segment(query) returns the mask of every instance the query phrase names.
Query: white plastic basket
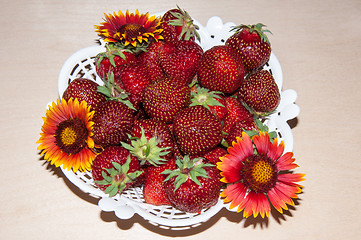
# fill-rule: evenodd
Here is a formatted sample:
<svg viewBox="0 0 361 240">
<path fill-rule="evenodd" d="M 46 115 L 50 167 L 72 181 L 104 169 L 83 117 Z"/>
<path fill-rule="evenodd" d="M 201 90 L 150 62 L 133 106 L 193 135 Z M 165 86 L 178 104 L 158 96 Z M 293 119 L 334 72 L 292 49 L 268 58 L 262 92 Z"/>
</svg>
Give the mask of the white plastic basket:
<svg viewBox="0 0 361 240">
<path fill-rule="evenodd" d="M 198 226 L 208 220 L 223 208 L 234 211 L 229 209 L 229 204 L 224 204 L 221 198 L 216 205 L 210 208 L 203 209 L 201 213 L 193 214 L 180 211 L 170 206 L 156 206 L 145 203 L 142 193 L 142 187 L 132 188 L 117 196 L 110 198 L 99 189 L 94 183 L 90 172 L 75 172 L 62 169 L 65 176 L 75 185 L 84 192 L 95 198 L 99 198 L 98 204 L 101 210 L 108 212 L 114 211 L 116 216 L 121 219 L 129 219 L 136 213 L 154 225 L 164 228 L 175 230 L 181 230 Z M 58 85 L 59 96 L 61 97 L 69 83 L 74 79 L 80 77 L 91 79 L 100 84 L 103 84 L 99 77 L 95 71 L 94 59 L 97 54 L 105 50 L 104 45 L 102 44 L 85 48 L 78 51 L 66 60 L 59 74 Z M 300 110 L 298 106 L 294 103 L 297 97 L 297 93 L 293 90 L 289 90 L 281 91 L 281 102 L 274 114 L 272 114 L 266 122 L 271 131 L 277 131 L 279 139 L 285 141 L 285 151 L 292 151 L 293 147 L 293 135 L 287 121 L 294 118 L 298 115 Z M 209 19 L 205 27 L 195 20 L 195 22 L 199 27 L 199 33 L 201 37 L 200 44 L 205 51 L 215 45 L 223 45 L 225 41 L 232 33 L 230 29 L 236 25 L 230 22 L 224 24 L 219 17 L 215 16 Z M 270 59 L 265 68 L 271 71 L 280 90 L 282 90 L 283 79 L 282 70 L 279 62 L 272 51 Z"/>
</svg>

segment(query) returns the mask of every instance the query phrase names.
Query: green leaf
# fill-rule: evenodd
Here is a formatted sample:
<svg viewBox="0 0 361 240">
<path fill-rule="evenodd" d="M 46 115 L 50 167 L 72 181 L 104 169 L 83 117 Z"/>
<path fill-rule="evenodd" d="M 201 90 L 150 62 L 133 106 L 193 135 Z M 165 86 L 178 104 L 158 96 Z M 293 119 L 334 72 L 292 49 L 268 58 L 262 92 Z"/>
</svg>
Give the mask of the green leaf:
<svg viewBox="0 0 361 240">
<path fill-rule="evenodd" d="M 164 171 L 163 170 L 162 174 L 167 174 L 169 175 L 165 178 L 164 182 L 165 182 L 176 176 L 180 175 L 181 173 L 179 169 L 171 170 L 168 169 Z"/>
<path fill-rule="evenodd" d="M 137 110 L 129 100 L 125 100 L 127 101 L 122 101 L 122 103 L 123 103 L 129 108 L 133 110 L 137 111 Z"/>
<path fill-rule="evenodd" d="M 112 164 L 116 170 L 120 172 L 122 168 L 122 167 L 119 163 L 115 162 L 112 162 Z"/>
<path fill-rule="evenodd" d="M 230 147 L 229 146 L 229 145 L 225 139 L 223 138 L 221 142 L 221 145 L 225 147 L 226 148 Z"/>
<path fill-rule="evenodd" d="M 118 188 L 113 184 L 112 184 L 106 188 L 104 192 L 108 194 L 109 194 L 109 196 L 113 197 L 118 192 Z"/>
<path fill-rule="evenodd" d="M 196 171 L 190 171 L 190 176 L 191 180 L 197 184 L 197 185 L 201 186 L 201 184 L 197 178 L 197 174 L 198 175 Z"/>
<path fill-rule="evenodd" d="M 268 133 L 270 134 L 269 135 L 270 139 L 274 139 L 277 138 L 277 132 L 273 131 Z"/>
<path fill-rule="evenodd" d="M 151 148 L 149 144 L 146 145 L 145 156 L 149 156 Z"/>
<path fill-rule="evenodd" d="M 139 177 L 144 171 L 141 171 L 139 170 L 128 174 L 128 177 L 133 181 Z"/>
<path fill-rule="evenodd" d="M 131 159 L 131 154 L 129 154 L 125 163 L 123 164 L 121 172 L 125 174 L 127 174 L 129 171 Z"/>
<path fill-rule="evenodd" d="M 120 190 L 118 187 L 119 186 L 114 186 L 114 188 L 108 193 L 110 197 L 112 197 L 116 195 Z"/>
<path fill-rule="evenodd" d="M 102 185 L 107 185 L 110 183 L 104 180 L 100 180 L 102 181 L 93 181 L 97 184 Z"/>
<path fill-rule="evenodd" d="M 174 191 L 176 191 L 182 184 L 186 182 L 188 178 L 187 175 L 183 174 L 181 174 L 177 176 L 174 183 L 176 184 L 174 184 L 175 188 Z"/>
<path fill-rule="evenodd" d="M 106 169 L 102 171 L 102 176 L 105 181 L 107 181 L 108 185 L 111 181 L 113 179 L 107 174 L 108 170 L 109 169 Z"/>
<path fill-rule="evenodd" d="M 134 147 L 131 145 L 127 143 L 123 142 L 121 142 L 122 147 L 123 147 L 130 151 L 134 150 Z"/>
</svg>

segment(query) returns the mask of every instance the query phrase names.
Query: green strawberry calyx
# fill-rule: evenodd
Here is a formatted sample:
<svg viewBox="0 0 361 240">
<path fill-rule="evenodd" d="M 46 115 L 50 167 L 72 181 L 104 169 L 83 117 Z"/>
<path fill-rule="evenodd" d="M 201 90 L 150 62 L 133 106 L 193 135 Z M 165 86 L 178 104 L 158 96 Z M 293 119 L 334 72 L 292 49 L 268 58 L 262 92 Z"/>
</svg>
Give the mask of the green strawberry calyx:
<svg viewBox="0 0 361 240">
<path fill-rule="evenodd" d="M 159 142 L 159 138 L 156 131 L 155 132 L 153 137 L 149 139 L 145 136 L 145 131 L 141 126 L 141 138 L 133 137 L 128 134 L 129 139 L 132 140 L 130 144 L 121 141 L 121 145 L 132 153 L 133 156 L 137 157 L 141 165 L 148 163 L 154 166 L 158 166 L 159 165 L 164 164 L 168 161 L 163 157 L 171 152 L 167 151 L 169 147 L 162 148 L 158 146 Z"/>
<path fill-rule="evenodd" d="M 199 42 L 200 40 L 200 36 L 198 32 L 199 28 L 199 26 L 195 24 L 194 23 L 193 19 L 191 17 L 188 13 L 188 12 L 183 9 L 181 9 L 177 4 L 177 7 L 180 12 L 171 12 L 171 14 L 177 19 L 169 20 L 169 24 L 173 26 L 181 26 L 182 30 L 179 36 L 179 40 L 181 40 L 184 35 L 184 40 L 190 40 L 190 38 L 194 36 Z"/>
<path fill-rule="evenodd" d="M 211 111 L 211 110 L 209 106 L 217 106 L 226 107 L 221 103 L 216 99 L 221 99 L 221 95 L 224 93 L 217 91 L 211 91 L 206 88 L 201 87 L 197 87 L 196 92 L 191 91 L 191 102 L 190 106 L 202 105 L 203 106 L 206 108 Z"/>
<path fill-rule="evenodd" d="M 113 72 L 109 71 L 107 78 L 107 80 L 103 80 L 104 84 L 105 85 L 99 85 L 97 89 L 97 91 L 101 93 L 105 96 L 107 100 L 115 100 L 121 102 L 127 106 L 131 109 L 136 111 L 135 107 L 133 105 L 128 99 L 129 96 L 127 92 L 119 87 L 114 81 L 114 76 Z"/>
<path fill-rule="evenodd" d="M 201 186 L 201 184 L 198 179 L 198 177 L 207 178 L 209 178 L 205 169 L 203 168 L 208 167 L 212 167 L 216 165 L 209 163 L 204 163 L 202 157 L 195 158 L 191 159 L 188 154 L 183 157 L 184 158 L 177 157 L 176 163 L 177 167 L 177 169 L 172 170 L 168 169 L 162 172 L 162 174 L 164 174 L 169 175 L 165 178 L 164 182 L 169 180 L 174 177 L 175 177 L 174 186 L 174 191 L 175 191 L 184 183 L 189 179 L 196 183 L 197 185 Z"/>
<path fill-rule="evenodd" d="M 129 168 L 131 160 L 131 156 L 129 155 L 126 162 L 122 165 L 116 162 L 112 162 L 113 167 L 109 168 L 103 170 L 102 174 L 103 180 L 97 181 L 94 182 L 100 185 L 110 185 L 103 191 L 111 197 L 115 196 L 117 193 L 121 193 L 127 186 L 127 184 L 135 181 L 137 177 L 138 177 L 144 172 L 142 171 L 137 170 L 139 171 L 130 172 L 129 174 Z"/>
<path fill-rule="evenodd" d="M 276 137 L 277 138 L 278 135 L 276 131 L 270 131 L 269 128 L 264 122 L 265 119 L 261 119 L 256 116 L 254 116 L 253 120 L 256 126 L 252 129 L 248 129 L 242 128 L 242 131 L 246 133 L 248 136 L 252 138 L 254 136 L 259 134 L 259 132 L 266 132 L 269 134 L 270 140 L 272 143 Z M 227 148 L 230 147 L 226 140 L 223 137 L 221 144 L 223 146 Z M 256 151 L 256 148 L 254 144 L 254 148 Z M 224 133 L 224 135 L 227 135 L 227 133 Z M 240 135 L 239 137 L 241 137 Z"/>
<path fill-rule="evenodd" d="M 266 34 L 267 33 L 273 34 L 272 33 L 270 30 L 266 29 L 263 28 L 267 26 L 261 23 L 258 23 L 254 25 L 246 25 L 242 24 L 238 26 L 233 27 L 230 31 L 233 31 L 238 32 L 245 28 L 250 30 L 248 31 L 251 33 L 256 32 L 260 38 L 262 42 L 266 42 L 269 43 L 269 40 Z"/>
<path fill-rule="evenodd" d="M 109 43 L 105 45 L 106 49 L 106 51 L 99 53 L 96 57 L 97 61 L 96 63 L 98 67 L 102 61 L 106 58 L 109 59 L 110 62 L 113 67 L 117 67 L 116 66 L 114 59 L 115 56 L 118 56 L 125 60 L 126 60 L 126 57 L 124 53 L 125 51 L 129 51 L 130 52 L 129 50 L 120 48 L 120 47 L 115 44 L 109 44 Z"/>
<path fill-rule="evenodd" d="M 271 110 L 273 111 L 266 112 L 262 112 L 254 110 L 253 108 L 249 106 L 246 102 L 243 101 L 241 102 L 242 104 L 251 114 L 260 118 L 265 118 L 275 113 L 277 109 Z"/>
<path fill-rule="evenodd" d="M 249 130 L 243 129 L 243 131 L 247 133 L 248 136 L 252 137 L 259 134 L 259 132 L 266 132 L 268 133 L 271 140 L 273 143 L 273 141 L 277 136 L 277 132 L 275 131 L 270 131 L 268 126 L 262 122 L 259 118 L 255 117 L 254 120 L 256 127 L 255 129 Z"/>
</svg>

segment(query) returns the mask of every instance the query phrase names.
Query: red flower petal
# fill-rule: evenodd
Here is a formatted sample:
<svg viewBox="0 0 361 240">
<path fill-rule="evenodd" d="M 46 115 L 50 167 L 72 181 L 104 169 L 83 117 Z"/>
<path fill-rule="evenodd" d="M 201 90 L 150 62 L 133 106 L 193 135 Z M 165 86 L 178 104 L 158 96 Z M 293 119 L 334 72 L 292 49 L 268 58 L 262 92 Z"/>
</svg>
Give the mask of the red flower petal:
<svg viewBox="0 0 361 240">
<path fill-rule="evenodd" d="M 237 138 L 237 142 L 234 142 L 232 147 L 230 147 L 227 149 L 229 153 L 230 154 L 236 157 L 241 161 L 243 161 L 249 156 L 253 155 L 253 145 L 251 140 L 249 136 L 244 132 L 242 134 L 242 140 L 241 138 Z"/>
<path fill-rule="evenodd" d="M 257 148 L 258 154 L 263 155 L 261 154 L 267 155 L 269 149 L 270 141 L 269 136 L 267 132 L 260 132 L 259 135 L 254 135 L 252 139 Z"/>
<path fill-rule="evenodd" d="M 274 161 L 275 161 L 283 154 L 284 150 L 284 144 L 283 140 L 278 146 L 278 140 L 279 139 L 275 138 L 272 144 L 269 144 L 269 151 L 267 152 L 267 156 Z"/>
</svg>

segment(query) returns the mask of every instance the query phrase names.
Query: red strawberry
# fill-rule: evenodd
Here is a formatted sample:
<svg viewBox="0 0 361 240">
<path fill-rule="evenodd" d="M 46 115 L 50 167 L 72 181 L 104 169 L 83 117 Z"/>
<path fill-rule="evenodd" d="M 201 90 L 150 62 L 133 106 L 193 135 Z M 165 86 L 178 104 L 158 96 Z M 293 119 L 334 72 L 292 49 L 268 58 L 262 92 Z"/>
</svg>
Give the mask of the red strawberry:
<svg viewBox="0 0 361 240">
<path fill-rule="evenodd" d="M 179 79 L 183 81 L 187 84 L 191 83 L 197 72 L 198 64 L 201 57 L 203 53 L 203 50 L 200 45 L 199 45 L 193 41 L 182 40 L 182 41 L 165 42 L 160 52 L 159 57 L 159 61 L 161 66 L 163 70 L 167 76 L 172 77 Z"/>
<path fill-rule="evenodd" d="M 222 157 L 227 154 L 227 150 L 222 147 L 217 146 L 217 147 L 214 148 L 206 152 L 206 153 L 200 156 L 208 160 L 210 163 L 215 164 L 221 160 L 218 158 Z"/>
<path fill-rule="evenodd" d="M 259 115 L 268 115 L 276 109 L 280 102 L 280 93 L 277 85 L 273 77 L 269 71 L 265 70 L 260 70 L 249 75 L 242 83 L 240 88 L 237 93 L 239 100 L 244 102 L 251 110 L 253 112 Z"/>
<path fill-rule="evenodd" d="M 249 119 L 249 121 L 253 121 L 253 116 L 250 112 L 250 111 L 245 108 L 236 98 L 232 97 L 226 97 L 225 99 L 226 107 L 228 111 L 227 115 L 224 120 L 223 125 L 222 131 L 226 134 L 229 134 L 233 125 L 238 122 L 244 119 Z"/>
<path fill-rule="evenodd" d="M 95 65 L 96 71 L 99 77 L 106 81 L 109 72 L 115 72 L 116 68 L 124 64 L 132 64 L 136 63 L 136 58 L 135 54 L 127 50 L 125 50 L 115 46 L 114 44 L 106 44 L 106 51 L 98 54 L 95 59 Z"/>
<path fill-rule="evenodd" d="M 208 109 L 209 110 L 222 121 L 226 116 L 227 114 L 227 110 L 225 106 L 225 100 L 221 92 L 213 91 L 209 91 L 208 89 L 200 87 L 198 87 L 193 91 L 192 89 L 191 94 L 191 102 L 190 106 L 201 105 Z"/>
<path fill-rule="evenodd" d="M 217 169 L 215 165 L 207 163 L 203 158 L 195 158 L 191 160 L 189 156 L 185 156 L 183 159 L 177 158 L 176 163 L 178 168 L 174 170 L 166 170 L 162 173 L 168 175 L 164 183 L 165 191 L 170 203 L 176 208 L 182 211 L 193 213 L 198 213 L 202 211 L 202 209 L 208 208 L 214 206 L 217 202 L 219 198 L 221 186 L 219 170 Z"/>
<path fill-rule="evenodd" d="M 166 195 L 164 185 L 164 181 L 166 177 L 162 172 L 168 169 L 171 170 L 176 168 L 175 159 L 173 156 L 167 163 L 159 166 L 158 167 L 154 166 L 150 166 L 146 168 L 144 173 L 145 179 L 143 189 L 143 195 L 145 202 L 150 204 L 157 205 L 171 205 Z"/>
<path fill-rule="evenodd" d="M 104 149 L 100 154 L 95 157 L 92 167 L 92 175 L 94 182 L 99 188 L 112 197 L 116 195 L 117 193 L 121 193 L 125 190 L 137 183 L 137 179 L 141 174 L 139 161 L 134 157 L 132 157 L 128 150 L 122 147 L 118 146 L 111 146 Z"/>
<path fill-rule="evenodd" d="M 158 81 L 153 82 L 147 86 L 144 92 L 143 101 L 143 105 L 146 112 L 150 117 L 156 119 L 165 123 L 169 123 L 173 122 L 174 116 L 182 109 L 188 106 L 190 102 L 190 90 L 188 86 L 182 81 L 174 78 L 170 78 L 166 77 L 167 78 L 156 80 Z"/>
<path fill-rule="evenodd" d="M 244 77 L 244 70 L 241 57 L 237 54 L 235 50 L 228 46 L 222 45 L 218 46 L 215 46 L 205 52 L 202 56 L 200 61 L 198 70 L 197 75 L 199 83 L 203 86 L 213 91 L 218 91 L 229 94 L 234 93 L 239 87 Z"/>
<path fill-rule="evenodd" d="M 134 118 L 134 111 L 119 101 L 110 100 L 103 103 L 96 108 L 93 118 L 94 125 L 93 128 L 93 138 L 95 143 L 104 147 L 111 145 L 116 145 L 123 141 L 127 138 L 127 135 L 130 131 L 133 124 Z"/>
<path fill-rule="evenodd" d="M 199 105 L 186 108 L 180 111 L 176 116 L 174 120 L 173 127 L 173 131 L 177 142 L 181 151 L 185 154 L 193 155 L 203 153 L 213 148 L 219 144 L 222 139 L 222 126 L 220 120 L 204 107 Z"/>
<path fill-rule="evenodd" d="M 173 133 L 173 123 L 171 123 L 167 124 L 167 125 L 170 130 L 172 134 L 174 146 L 173 145 L 173 150 L 174 156 L 179 157 L 183 157 L 183 153 L 181 152 L 177 143 L 176 142 L 175 137 Z"/>
<path fill-rule="evenodd" d="M 83 78 L 78 78 L 71 81 L 66 89 L 63 94 L 62 98 L 63 98 L 67 101 L 71 98 L 77 98 L 79 102 L 83 101 L 87 102 L 88 105 L 90 105 L 92 110 L 93 110 L 100 104 L 106 100 L 105 96 L 97 91 L 99 85 L 95 82 L 91 80 Z"/>
<path fill-rule="evenodd" d="M 265 33 L 271 31 L 263 29 L 264 25 L 260 23 L 254 25 L 241 25 L 231 29 L 236 31 L 232 36 L 228 38 L 225 44 L 233 48 L 241 55 L 244 68 L 247 73 L 252 71 L 263 67 L 265 63 L 269 60 L 271 52 L 271 47 L 268 38 Z"/>
<path fill-rule="evenodd" d="M 232 146 L 232 142 L 236 142 L 237 141 L 237 137 L 241 138 L 242 136 L 242 132 L 246 130 L 250 131 L 251 130 L 257 131 L 257 127 L 255 121 L 251 118 L 245 118 L 235 123 L 231 128 L 228 135 L 224 137 L 227 144 L 227 146 Z"/>
<path fill-rule="evenodd" d="M 160 27 L 162 30 L 163 28 L 162 35 L 165 41 L 191 40 L 194 41 L 196 37 L 200 41 L 200 37 L 197 31 L 199 27 L 193 23 L 193 19 L 191 17 L 186 11 L 181 9 L 177 5 L 178 9 L 172 9 L 166 12 L 162 17 Z"/>
<path fill-rule="evenodd" d="M 119 88 L 123 89 L 128 96 L 127 100 L 128 99 L 132 104 L 135 109 L 139 109 L 140 105 L 143 100 L 143 94 L 144 90 L 148 85 L 151 81 L 148 75 L 146 68 L 140 65 L 136 64 L 125 64 L 118 68 L 116 72 L 114 82 Z"/>
<path fill-rule="evenodd" d="M 171 132 L 166 124 L 154 119 L 145 119 L 143 120 L 139 120 L 135 122 L 131 131 L 129 135 L 130 137 L 129 143 L 122 143 L 122 146 L 129 150 L 132 154 L 132 155 L 136 156 L 141 163 L 141 165 L 152 165 L 157 166 L 166 163 L 173 155 L 173 137 Z"/>
<path fill-rule="evenodd" d="M 143 51 L 137 56 L 138 64 L 143 66 L 147 69 L 148 75 L 150 79 L 152 82 L 154 81 L 165 77 L 165 74 L 162 69 L 159 63 L 159 53 L 164 43 L 165 42 L 159 41 L 157 42 L 153 42 L 148 46 L 146 51 Z"/>
</svg>

